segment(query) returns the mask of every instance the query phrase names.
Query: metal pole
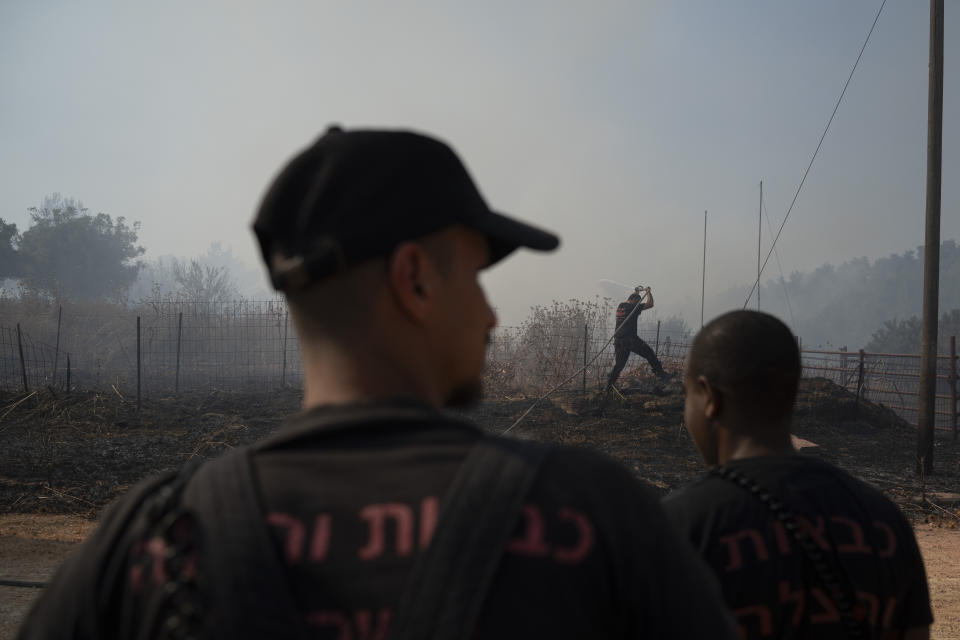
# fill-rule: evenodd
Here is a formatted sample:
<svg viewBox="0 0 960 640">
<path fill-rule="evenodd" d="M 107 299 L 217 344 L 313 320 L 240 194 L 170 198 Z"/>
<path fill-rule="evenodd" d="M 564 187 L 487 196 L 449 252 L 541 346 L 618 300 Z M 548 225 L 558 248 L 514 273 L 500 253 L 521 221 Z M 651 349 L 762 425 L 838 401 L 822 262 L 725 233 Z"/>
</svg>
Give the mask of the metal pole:
<svg viewBox="0 0 960 640">
<path fill-rule="evenodd" d="M 282 348 L 282 359 L 281 387 L 285 387 L 285 377 L 287 358 L 287 346 L 288 324 L 288 312 L 285 312 L 284 319 L 284 330 Z"/>
<path fill-rule="evenodd" d="M 66 388 L 66 393 L 70 394 L 71 388 L 71 364 L 70 355 L 68 351 L 67 355 L 67 359 Z"/>
<path fill-rule="evenodd" d="M 175 382 L 175 393 L 179 393 L 179 381 L 180 365 L 181 349 L 182 327 L 182 321 L 183 315 L 181 310 L 178 315 L 178 331 L 177 336 L 176 359 Z"/>
<path fill-rule="evenodd" d="M 138 314 L 136 325 L 137 357 L 137 411 L 139 412 L 141 408 L 141 318 Z"/>
<path fill-rule="evenodd" d="M 705 267 L 707 223 L 707 212 L 705 209 L 704 216 L 704 224 L 703 247 L 702 287 L 701 306 L 701 328 L 703 327 L 704 321 L 704 311 L 705 289 Z"/>
<path fill-rule="evenodd" d="M 58 324 L 56 341 L 54 362 L 52 376 L 52 384 L 56 385 L 56 375 L 58 366 L 59 348 L 61 334 L 62 312 L 62 304 L 59 308 L 58 317 Z"/>
<path fill-rule="evenodd" d="M 859 353 L 858 376 L 856 390 L 856 405 L 858 408 L 863 384 L 864 370 L 864 350 L 860 348 Z"/>
<path fill-rule="evenodd" d="M 654 349 L 655 354 L 659 356 L 659 342 L 661 326 L 661 320 L 657 320 L 657 328 L 655 346 L 655 351 Z"/>
<path fill-rule="evenodd" d="M 761 244 L 762 222 L 763 185 L 762 179 L 760 182 L 760 209 L 758 221 L 758 232 L 757 277 L 757 310 L 760 311 L 760 290 L 761 268 Z"/>
<path fill-rule="evenodd" d="M 938 319 L 940 220 L 941 198 L 943 78 L 944 0 L 930 0 L 930 31 L 927 162 L 922 335 L 919 393 L 918 439 L 916 473 L 925 475 L 933 472 L 936 383 Z"/>
<path fill-rule="evenodd" d="M 25 366 L 25 361 L 23 352 L 21 332 L 20 324 L 17 322 L 17 337 L 22 377 L 22 382 L 25 393 L 29 393 L 27 376 Z"/>
<path fill-rule="evenodd" d="M 956 337 L 950 335 L 949 342 L 949 377 L 952 437 L 955 442 L 958 436 L 957 430 L 958 426 L 957 394 L 957 368 Z"/>
<path fill-rule="evenodd" d="M 587 373 L 586 371 L 588 359 L 588 324 L 584 324 L 584 329 L 583 367 L 582 378 L 582 389 L 584 394 L 586 394 L 587 388 Z"/>
</svg>

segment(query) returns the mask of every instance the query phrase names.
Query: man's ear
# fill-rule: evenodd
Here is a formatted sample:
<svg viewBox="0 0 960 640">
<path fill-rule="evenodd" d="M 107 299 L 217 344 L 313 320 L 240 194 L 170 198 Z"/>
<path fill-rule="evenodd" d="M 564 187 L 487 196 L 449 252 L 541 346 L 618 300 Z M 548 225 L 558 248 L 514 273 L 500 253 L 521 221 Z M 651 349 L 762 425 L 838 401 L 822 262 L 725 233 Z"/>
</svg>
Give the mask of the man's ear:
<svg viewBox="0 0 960 640">
<path fill-rule="evenodd" d="M 390 289 L 401 310 L 414 322 L 421 322 L 427 317 L 433 289 L 432 284 L 433 280 L 431 266 L 423 247 L 415 243 L 408 242 L 400 245 L 393 251 L 388 262 L 388 280 Z"/>
<path fill-rule="evenodd" d="M 709 419 L 714 419 L 718 418 L 723 408 L 724 401 L 723 392 L 718 388 L 710 383 L 710 382 L 705 376 L 701 375 L 697 377 L 697 384 L 704 395 L 704 414 Z"/>
</svg>

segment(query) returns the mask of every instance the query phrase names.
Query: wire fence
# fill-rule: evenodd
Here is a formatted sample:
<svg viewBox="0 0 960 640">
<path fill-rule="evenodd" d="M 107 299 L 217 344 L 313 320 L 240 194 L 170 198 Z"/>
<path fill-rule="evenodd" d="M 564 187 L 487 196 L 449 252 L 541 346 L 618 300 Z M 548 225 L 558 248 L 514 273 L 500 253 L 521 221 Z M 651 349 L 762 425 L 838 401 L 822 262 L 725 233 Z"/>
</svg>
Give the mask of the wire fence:
<svg viewBox="0 0 960 640">
<path fill-rule="evenodd" d="M 13 327 L 0 326 L 0 387 L 7 389 L 16 389 L 26 392 L 46 387 L 67 388 L 69 384 L 67 380 L 69 370 L 68 366 L 69 354 L 60 352 L 56 347 L 35 340 L 28 334 L 22 331 L 20 325 Z"/>
<path fill-rule="evenodd" d="M 170 300 L 111 307 L 96 305 L 32 309 L 27 324 L 10 323 L 9 310 L 0 306 L 0 336 L 0 387 L 11 390 L 90 388 L 146 397 L 199 389 L 217 389 L 240 392 L 301 385 L 303 373 L 299 346 L 284 299 L 214 303 Z M 604 302 L 540 308 L 534 320 L 517 327 L 498 327 L 490 339 L 484 385 L 492 397 L 538 397 L 566 380 L 564 390 L 590 393 L 602 390 L 614 362 L 610 308 Z M 889 407 L 913 425 L 917 423 L 920 355 L 853 352 L 802 349 L 804 376 L 828 379 L 864 399 Z M 692 333 L 684 327 L 667 330 L 659 322 L 641 321 L 639 334 L 654 350 L 668 372 L 681 373 Z M 956 379 L 957 357 L 939 355 L 937 362 L 936 428 L 954 430 L 957 418 Z M 641 357 L 631 354 L 621 380 L 650 371 Z"/>
<path fill-rule="evenodd" d="M 593 392 L 603 389 L 615 359 L 614 347 L 607 332 L 609 326 L 585 324 L 577 328 L 545 330 L 528 326 L 498 328 L 492 337 L 488 351 L 485 388 L 495 396 L 539 396 L 573 376 L 564 389 Z M 688 347 L 689 333 L 660 331 L 655 326 L 641 329 L 637 332 L 654 350 L 666 371 L 681 372 Z M 625 374 L 646 362 L 639 356 L 632 353 L 624 370 Z"/>
<path fill-rule="evenodd" d="M 804 376 L 826 378 L 856 394 L 858 398 L 862 398 L 891 409 L 910 423 L 917 425 L 919 413 L 920 354 L 901 354 L 836 351 L 802 350 Z M 957 412 L 957 357 L 948 355 L 938 355 L 936 364 L 935 423 L 937 429 L 956 430 Z"/>
<path fill-rule="evenodd" d="M 141 372 L 143 393 L 155 394 L 188 389 L 211 387 L 238 391 L 300 385 L 302 381 L 302 369 L 298 342 L 291 326 L 289 313 L 283 301 L 258 301 L 237 303 L 166 303 L 154 305 L 141 316 Z"/>
</svg>

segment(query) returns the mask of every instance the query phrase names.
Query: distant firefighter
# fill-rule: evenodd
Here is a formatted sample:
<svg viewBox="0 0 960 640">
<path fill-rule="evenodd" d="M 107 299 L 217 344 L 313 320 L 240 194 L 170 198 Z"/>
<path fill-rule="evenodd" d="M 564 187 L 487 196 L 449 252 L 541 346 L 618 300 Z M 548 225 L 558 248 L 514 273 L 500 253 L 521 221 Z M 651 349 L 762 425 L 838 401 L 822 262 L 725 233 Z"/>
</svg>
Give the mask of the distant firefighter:
<svg viewBox="0 0 960 640">
<path fill-rule="evenodd" d="M 667 375 L 655 353 L 647 343 L 637 335 L 637 322 L 641 312 L 654 306 L 654 300 L 649 286 L 642 289 L 646 299 L 640 295 L 641 288 L 637 287 L 633 293 L 623 302 L 618 305 L 616 313 L 616 327 L 614 343 L 615 351 L 615 364 L 608 377 L 606 392 L 615 384 L 631 353 L 635 353 L 646 359 L 655 373 L 662 378 L 666 379 Z"/>
</svg>

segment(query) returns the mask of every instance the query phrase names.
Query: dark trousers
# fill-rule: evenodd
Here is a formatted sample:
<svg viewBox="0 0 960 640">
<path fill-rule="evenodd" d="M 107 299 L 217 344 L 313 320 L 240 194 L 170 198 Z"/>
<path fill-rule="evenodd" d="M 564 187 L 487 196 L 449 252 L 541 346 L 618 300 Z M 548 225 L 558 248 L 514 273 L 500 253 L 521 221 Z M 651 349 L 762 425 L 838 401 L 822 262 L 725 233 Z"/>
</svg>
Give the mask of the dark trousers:
<svg viewBox="0 0 960 640">
<path fill-rule="evenodd" d="M 659 360 L 654 352 L 648 344 L 638 336 L 634 335 L 621 338 L 616 338 L 614 342 L 615 354 L 615 364 L 608 377 L 607 389 L 614 385 L 627 362 L 631 353 L 635 353 L 646 359 L 655 373 L 661 376 L 665 373 Z"/>
</svg>

